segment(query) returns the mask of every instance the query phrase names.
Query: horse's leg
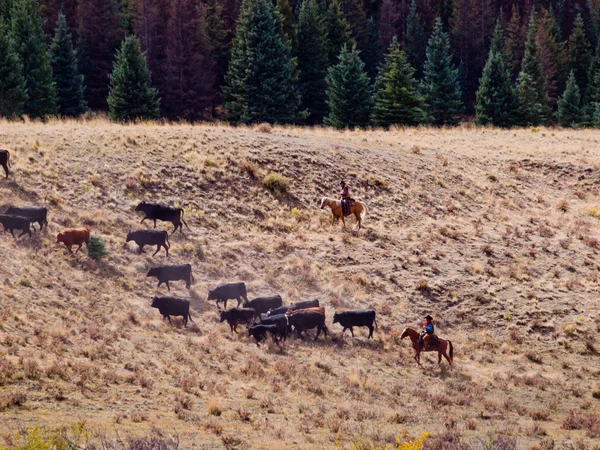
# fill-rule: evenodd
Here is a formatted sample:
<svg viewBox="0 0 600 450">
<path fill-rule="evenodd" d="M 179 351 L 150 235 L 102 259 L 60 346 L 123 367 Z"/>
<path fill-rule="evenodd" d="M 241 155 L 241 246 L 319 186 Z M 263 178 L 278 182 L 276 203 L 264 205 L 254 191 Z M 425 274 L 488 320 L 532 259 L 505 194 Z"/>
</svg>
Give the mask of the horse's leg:
<svg viewBox="0 0 600 450">
<path fill-rule="evenodd" d="M 343 213 L 342 213 L 341 217 L 343 225 L 343 229 L 345 229 L 345 219 Z"/>
<path fill-rule="evenodd" d="M 439 349 L 438 351 L 438 366 L 440 365 L 442 358 L 442 353 Z"/>
</svg>

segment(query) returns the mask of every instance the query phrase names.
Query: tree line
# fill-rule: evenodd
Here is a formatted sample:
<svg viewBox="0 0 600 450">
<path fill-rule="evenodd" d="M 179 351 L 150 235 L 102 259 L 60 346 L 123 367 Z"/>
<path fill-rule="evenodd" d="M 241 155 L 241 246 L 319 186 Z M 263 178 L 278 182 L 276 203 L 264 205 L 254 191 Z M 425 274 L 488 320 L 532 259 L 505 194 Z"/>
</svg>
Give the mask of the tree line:
<svg viewBox="0 0 600 450">
<path fill-rule="evenodd" d="M 452 125 L 474 114 L 476 124 L 506 127 L 547 125 L 556 120 L 562 126 L 600 126 L 600 49 L 592 50 L 598 42 L 600 4 L 582 0 L 410 0 L 0 0 L 0 117 L 45 117 L 56 115 L 76 117 L 90 111 L 108 111 L 113 120 L 166 118 L 191 121 L 225 119 L 234 123 L 286 123 L 323 124 L 339 128 L 422 124 Z"/>
</svg>

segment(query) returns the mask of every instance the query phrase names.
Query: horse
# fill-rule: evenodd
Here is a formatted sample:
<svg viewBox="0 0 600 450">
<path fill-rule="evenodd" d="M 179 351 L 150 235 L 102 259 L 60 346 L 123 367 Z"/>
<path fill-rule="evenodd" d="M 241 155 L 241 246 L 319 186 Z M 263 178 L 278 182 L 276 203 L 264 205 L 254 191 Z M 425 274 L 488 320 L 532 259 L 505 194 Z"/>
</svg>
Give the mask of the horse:
<svg viewBox="0 0 600 450">
<path fill-rule="evenodd" d="M 320 205 L 321 210 L 327 206 L 331 208 L 332 213 L 333 217 L 333 223 L 335 223 L 335 220 L 341 217 L 344 229 L 345 227 L 345 221 L 344 216 L 342 212 L 342 205 L 340 200 L 332 199 L 334 198 L 322 197 Z M 357 225 L 359 230 L 361 229 L 361 225 L 362 221 L 366 216 L 367 208 L 365 204 L 359 201 L 354 201 L 353 205 L 350 208 L 350 215 L 354 214 L 357 220 Z"/>
<path fill-rule="evenodd" d="M 437 344 L 429 346 L 428 352 L 434 351 L 438 351 L 438 366 L 442 360 L 443 355 L 449 363 L 451 368 L 453 364 L 453 343 L 449 340 L 442 339 L 438 337 L 437 340 Z M 420 335 L 418 331 L 412 328 L 408 327 L 404 329 L 404 330 L 401 336 L 401 340 L 408 336 L 411 339 L 413 348 L 415 351 L 415 359 L 418 364 L 421 365 L 420 360 L 420 353 L 424 351 L 419 339 Z M 449 353 L 446 352 L 449 346 Z"/>
</svg>

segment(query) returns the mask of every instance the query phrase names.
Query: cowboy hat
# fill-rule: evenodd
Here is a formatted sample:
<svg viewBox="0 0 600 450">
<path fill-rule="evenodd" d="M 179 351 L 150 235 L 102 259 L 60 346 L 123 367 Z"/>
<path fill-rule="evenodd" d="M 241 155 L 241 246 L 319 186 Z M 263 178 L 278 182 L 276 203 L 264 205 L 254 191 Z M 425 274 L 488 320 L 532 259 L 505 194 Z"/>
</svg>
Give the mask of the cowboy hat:
<svg viewBox="0 0 600 450">
<path fill-rule="evenodd" d="M 424 317 L 426 318 L 424 319 L 429 320 L 433 320 L 433 318 L 429 315 L 428 315 Z"/>
</svg>

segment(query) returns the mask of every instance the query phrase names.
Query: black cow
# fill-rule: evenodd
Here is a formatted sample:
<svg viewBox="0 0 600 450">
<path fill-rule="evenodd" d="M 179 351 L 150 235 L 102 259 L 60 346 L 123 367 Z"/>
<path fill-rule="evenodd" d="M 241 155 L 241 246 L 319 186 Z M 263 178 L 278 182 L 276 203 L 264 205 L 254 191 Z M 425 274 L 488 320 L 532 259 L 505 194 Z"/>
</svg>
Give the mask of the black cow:
<svg viewBox="0 0 600 450">
<path fill-rule="evenodd" d="M 3 226 L 5 231 L 10 231 L 11 235 L 15 238 L 13 230 L 22 230 L 22 233 L 17 237 L 20 237 L 27 233 L 32 236 L 29 219 L 25 217 L 19 216 L 2 214 L 0 217 L 0 222 Z"/>
<path fill-rule="evenodd" d="M 10 152 L 7 150 L 0 150 L 0 164 L 4 169 L 6 176 L 6 178 L 8 178 L 9 172 L 8 167 L 10 164 Z"/>
<path fill-rule="evenodd" d="M 190 264 L 186 264 L 182 265 L 166 265 L 150 268 L 147 274 L 147 277 L 154 277 L 158 279 L 158 288 L 165 282 L 169 291 L 170 290 L 169 281 L 177 281 L 182 280 L 186 281 L 186 288 L 190 290 L 191 283 L 194 279 L 192 273 L 192 268 Z"/>
<path fill-rule="evenodd" d="M 19 207 L 9 206 L 5 213 L 9 215 L 15 215 L 28 218 L 31 223 L 37 222 L 40 227 L 40 232 L 43 228 L 45 224 L 46 228 L 48 226 L 47 215 L 47 208 L 39 207 Z"/>
<path fill-rule="evenodd" d="M 339 323 L 343 328 L 343 333 L 348 329 L 350 329 L 351 333 L 354 338 L 353 327 L 369 327 L 369 332 L 368 339 L 373 337 L 374 325 L 377 326 L 376 319 L 376 314 L 374 310 L 358 310 L 356 311 L 350 311 L 335 313 L 333 317 L 333 323 Z"/>
<path fill-rule="evenodd" d="M 140 247 L 140 253 L 142 253 L 145 245 L 157 245 L 157 249 L 153 256 L 157 254 L 161 247 L 165 248 L 167 257 L 169 256 L 168 252 L 170 247 L 167 231 L 147 230 L 137 230 L 139 231 L 128 232 L 126 242 L 134 241 Z"/>
<path fill-rule="evenodd" d="M 256 317 L 261 318 L 263 313 L 267 313 L 270 309 L 275 308 L 281 307 L 282 303 L 282 299 L 280 295 L 274 295 L 276 296 L 265 297 L 261 297 L 248 301 L 244 302 L 243 308 L 250 308 L 254 310 Z"/>
<path fill-rule="evenodd" d="M 325 315 L 319 312 L 307 311 L 303 311 L 296 313 L 292 313 L 288 318 L 290 326 L 294 327 L 298 338 L 303 338 L 302 333 L 306 330 L 317 328 L 317 333 L 314 340 L 316 341 L 322 330 L 327 337 L 328 330 L 325 324 Z"/>
<path fill-rule="evenodd" d="M 208 301 L 212 300 L 216 300 L 217 307 L 219 307 L 219 302 L 224 302 L 224 308 L 227 309 L 227 300 L 234 299 L 238 301 L 237 307 L 239 307 L 243 298 L 246 302 L 248 301 L 246 288 L 245 283 L 241 282 L 239 283 L 232 283 L 219 286 L 213 290 L 209 290 L 208 295 Z"/>
<path fill-rule="evenodd" d="M 149 219 L 154 221 L 154 228 L 156 228 L 156 221 L 158 220 L 171 222 L 175 227 L 172 233 L 176 232 L 178 227 L 182 233 L 182 221 L 189 229 L 189 227 L 183 218 L 184 210 L 181 208 L 177 208 L 155 203 L 149 203 L 142 201 L 136 206 L 135 211 L 137 212 L 141 211 L 144 212 L 145 216 L 140 223 L 142 223 L 146 220 Z"/>
<path fill-rule="evenodd" d="M 163 316 L 163 320 L 167 318 L 171 324 L 170 316 L 182 316 L 183 318 L 184 327 L 187 327 L 188 318 L 193 322 L 194 322 L 189 311 L 190 307 L 190 304 L 188 300 L 172 297 L 153 297 L 151 307 L 158 308 L 159 312 Z"/>
<path fill-rule="evenodd" d="M 280 345 L 280 339 L 278 339 L 278 335 L 280 335 L 280 331 L 278 325 L 252 325 L 248 330 L 248 335 L 254 337 L 256 341 L 258 347 L 260 342 L 267 339 L 267 333 L 271 334 L 272 338 L 274 342 Z"/>
<path fill-rule="evenodd" d="M 230 326 L 232 332 L 237 332 L 237 328 L 238 324 L 243 323 L 249 325 L 253 320 L 255 316 L 255 311 L 252 309 L 236 308 L 232 308 L 221 312 L 220 317 L 220 322 L 227 321 Z"/>
<path fill-rule="evenodd" d="M 284 314 L 288 311 L 292 311 L 302 309 L 314 307 L 320 307 L 319 300 L 314 300 L 298 302 L 287 306 L 280 306 L 282 307 L 272 309 L 267 312 L 267 317 L 278 314 Z"/>
<path fill-rule="evenodd" d="M 290 328 L 288 318 L 285 314 L 280 314 L 278 315 L 274 315 L 266 318 L 259 321 L 256 325 L 275 325 L 279 328 L 279 332 L 278 336 L 285 341 L 290 332 Z"/>
</svg>

